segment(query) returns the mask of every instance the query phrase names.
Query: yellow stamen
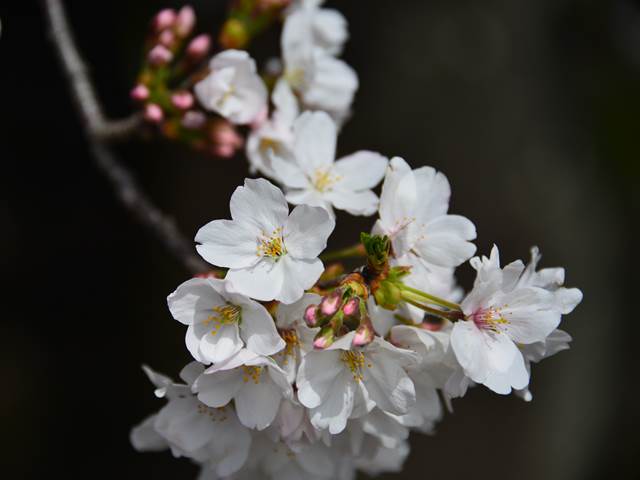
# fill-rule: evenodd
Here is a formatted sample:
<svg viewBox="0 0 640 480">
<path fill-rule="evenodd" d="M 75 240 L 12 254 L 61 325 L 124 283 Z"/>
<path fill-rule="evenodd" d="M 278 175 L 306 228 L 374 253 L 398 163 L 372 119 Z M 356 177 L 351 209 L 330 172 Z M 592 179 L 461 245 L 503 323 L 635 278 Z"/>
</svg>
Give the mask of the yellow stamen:
<svg viewBox="0 0 640 480">
<path fill-rule="evenodd" d="M 320 192 L 324 192 L 330 190 L 334 184 L 342 179 L 342 176 L 334 174 L 333 175 L 329 169 L 318 168 L 314 173 L 312 181 L 313 185 L 316 190 Z"/>
<path fill-rule="evenodd" d="M 217 334 L 222 325 L 228 325 L 236 323 L 241 319 L 241 307 L 231 304 L 227 304 L 222 306 L 215 306 L 210 309 L 215 313 L 208 316 L 202 323 L 207 326 L 212 325 L 212 329 L 210 333 L 213 335 Z"/>
<path fill-rule="evenodd" d="M 369 362 L 365 364 L 365 359 L 364 354 L 358 351 L 350 350 L 341 352 L 340 358 L 348 367 L 351 371 L 353 375 L 354 380 L 358 382 L 363 380 L 363 370 L 365 366 L 370 368 L 372 366 Z"/>
<path fill-rule="evenodd" d="M 242 365 L 243 373 L 243 382 L 246 383 L 251 379 L 256 384 L 260 384 L 260 378 L 262 371 L 263 367 L 259 366 L 246 366 Z"/>
<path fill-rule="evenodd" d="M 263 232 L 263 237 L 258 239 L 257 252 L 258 257 L 266 256 L 277 259 L 286 253 L 286 249 L 282 235 L 282 226 L 273 231 L 271 235 L 267 235 Z"/>
</svg>

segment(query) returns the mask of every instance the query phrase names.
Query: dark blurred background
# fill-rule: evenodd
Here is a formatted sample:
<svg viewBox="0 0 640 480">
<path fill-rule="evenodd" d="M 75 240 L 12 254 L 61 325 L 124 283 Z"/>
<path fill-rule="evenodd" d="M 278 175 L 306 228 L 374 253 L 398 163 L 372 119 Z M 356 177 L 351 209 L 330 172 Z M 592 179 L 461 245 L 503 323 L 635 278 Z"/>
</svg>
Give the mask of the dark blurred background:
<svg viewBox="0 0 640 480">
<path fill-rule="evenodd" d="M 544 266 L 566 266 L 568 285 L 582 288 L 586 299 L 562 325 L 575 338 L 571 350 L 541 363 L 533 372 L 531 404 L 476 388 L 454 404 L 455 414 L 446 416 L 434 437 L 415 435 L 404 473 L 384 478 L 571 479 L 640 478 L 638 329 L 634 226 L 638 220 L 640 137 L 637 132 L 640 109 L 640 5 L 629 0 L 492 0 L 346 0 L 328 2 L 348 16 L 352 36 L 345 55 L 362 79 L 353 117 L 339 138 L 340 155 L 364 148 L 404 157 L 414 166 L 431 165 L 447 173 L 453 187 L 452 211 L 471 217 L 477 226 L 479 251 L 486 254 L 495 241 L 505 260 L 527 258 L 531 244 L 542 248 Z M 189 275 L 116 201 L 107 182 L 94 168 L 69 93 L 47 37 L 38 1 L 4 1 L 0 6 L 1 93 L 0 256 L 4 298 L 0 326 L 0 477 L 5 478 L 194 478 L 196 470 L 187 460 L 174 460 L 170 454 L 138 454 L 129 446 L 129 428 L 160 406 L 139 367 L 143 362 L 174 376 L 189 359 L 183 340 L 184 330 L 166 311 L 165 296 Z M 155 201 L 174 217 L 190 238 L 205 221 L 228 217 L 228 198 L 247 173 L 244 159 L 215 160 L 162 141 L 133 140 L 117 150 Z M 115 118 L 131 113 L 128 93 L 136 74 L 148 22 L 156 10 L 181 3 L 152 0 L 96 2 L 66 1 L 75 33 L 109 114 Z M 191 1 L 199 14 L 199 30 L 211 32 L 224 16 L 224 0 Z M 347 246 L 372 220 L 340 216 L 333 246 Z M 258 57 L 277 52 L 277 31 L 263 37 L 251 51 Z M 459 280 L 468 288 L 473 276 L 465 266 Z"/>
</svg>

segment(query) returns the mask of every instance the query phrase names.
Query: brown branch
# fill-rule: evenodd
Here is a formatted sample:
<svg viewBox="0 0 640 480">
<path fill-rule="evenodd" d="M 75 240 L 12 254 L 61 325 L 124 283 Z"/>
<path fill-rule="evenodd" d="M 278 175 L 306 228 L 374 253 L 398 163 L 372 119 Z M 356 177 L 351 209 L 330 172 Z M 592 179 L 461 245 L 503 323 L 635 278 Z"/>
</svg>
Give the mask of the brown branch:
<svg viewBox="0 0 640 480">
<path fill-rule="evenodd" d="M 78 112 L 82 119 L 92 155 L 97 166 L 111 183 L 118 198 L 137 220 L 154 233 L 157 237 L 183 264 L 193 274 L 202 273 L 212 269 L 194 253 L 193 242 L 189 241 L 177 228 L 172 220 L 156 207 L 146 194 L 140 189 L 129 170 L 119 162 L 112 150 L 107 146 L 107 142 L 127 138 L 136 132 L 141 124 L 140 116 L 136 115 L 120 120 L 110 120 L 106 118 L 84 63 L 73 38 L 61 0 L 42 0 L 52 40 L 70 87 Z"/>
</svg>

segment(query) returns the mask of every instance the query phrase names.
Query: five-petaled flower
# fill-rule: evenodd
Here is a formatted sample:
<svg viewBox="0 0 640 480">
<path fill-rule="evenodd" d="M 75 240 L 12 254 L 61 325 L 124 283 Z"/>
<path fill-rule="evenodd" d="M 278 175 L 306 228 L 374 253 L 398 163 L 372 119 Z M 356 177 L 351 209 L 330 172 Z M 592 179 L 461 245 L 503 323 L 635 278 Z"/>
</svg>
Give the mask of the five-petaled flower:
<svg viewBox="0 0 640 480">
<path fill-rule="evenodd" d="M 305 205 L 298 206 L 290 214 L 284 194 L 276 187 L 264 179 L 246 179 L 244 187 L 238 187 L 231 198 L 230 207 L 232 220 L 215 220 L 202 227 L 196 235 L 197 249 L 204 259 L 215 265 L 229 268 L 226 278 L 230 289 L 258 300 L 278 300 L 284 303 L 292 303 L 301 298 L 305 290 L 313 286 L 323 272 L 323 264 L 317 257 L 324 250 L 328 238 L 335 226 L 333 218 L 322 208 Z"/>
<path fill-rule="evenodd" d="M 285 343 L 279 335 L 268 311 L 260 304 L 243 295 L 228 291 L 226 281 L 213 278 L 194 278 L 183 283 L 168 298 L 168 306 L 175 319 L 188 326 L 185 339 L 188 350 L 197 361 L 208 364 L 224 362 L 240 351 L 244 347 L 259 355 L 271 355 L 285 348 Z"/>
<path fill-rule="evenodd" d="M 334 207 L 348 212 L 354 215 L 372 215 L 378 209 L 378 196 L 371 190 L 383 179 L 388 160 L 378 153 L 367 151 L 360 151 L 335 161 L 337 132 L 335 123 L 325 112 L 305 112 L 294 123 L 294 141 L 292 149 L 292 158 L 280 157 L 275 152 L 272 161 L 278 180 L 284 184 L 287 190 L 287 199 L 290 203 L 322 206 L 332 213 Z"/>
</svg>

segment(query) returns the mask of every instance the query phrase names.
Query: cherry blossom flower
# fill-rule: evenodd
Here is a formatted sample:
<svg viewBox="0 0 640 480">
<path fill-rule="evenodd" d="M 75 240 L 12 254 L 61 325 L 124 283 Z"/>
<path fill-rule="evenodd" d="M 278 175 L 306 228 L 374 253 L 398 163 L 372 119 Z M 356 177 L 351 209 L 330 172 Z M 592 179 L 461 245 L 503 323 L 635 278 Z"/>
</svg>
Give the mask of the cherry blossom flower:
<svg viewBox="0 0 640 480">
<path fill-rule="evenodd" d="M 246 149 L 252 173 L 258 171 L 267 176 L 277 180 L 278 176 L 271 163 L 272 154 L 284 158 L 292 157 L 291 151 L 294 139 L 293 124 L 299 113 L 298 103 L 288 83 L 280 79 L 276 84 L 272 95 L 272 99 L 275 109 L 270 118 L 266 121 L 257 125 L 248 136 Z"/>
<path fill-rule="evenodd" d="M 214 474 L 220 477 L 227 477 L 241 469 L 247 460 L 252 439 L 249 430 L 242 426 L 238 420 L 234 408 L 230 405 L 217 409 L 210 408 L 200 402 L 189 391 L 189 385 L 171 383 L 172 387 L 167 390 L 168 403 L 156 414 L 148 418 L 131 431 L 131 442 L 138 451 L 156 451 L 170 448 L 175 457 L 184 456 L 201 463 L 206 462 Z M 188 384 L 197 371 L 201 371 L 203 367 L 196 364 L 189 364 L 180 375 Z M 157 387 L 162 387 L 168 378 L 152 372 L 152 379 Z"/>
<path fill-rule="evenodd" d="M 343 61 L 336 58 L 326 50 L 315 45 L 311 39 L 300 40 L 299 35 L 301 31 L 300 24 L 308 24 L 306 20 L 298 22 L 299 17 L 295 14 L 289 16 L 285 21 L 281 42 L 282 54 L 284 62 L 284 77 L 295 91 L 299 94 L 302 102 L 307 109 L 320 110 L 330 113 L 337 120 L 342 119 L 347 116 L 359 85 L 358 77 L 355 71 Z M 335 25 L 330 30 L 332 39 L 329 43 L 329 49 L 335 50 Z"/>
<path fill-rule="evenodd" d="M 304 313 L 308 306 L 314 304 L 319 304 L 322 298 L 321 296 L 311 293 L 306 293 L 300 300 L 291 305 L 280 304 L 275 312 L 276 325 L 280 333 L 286 344 L 285 348 L 275 355 L 273 357 L 285 372 L 290 383 L 294 383 L 300 360 L 309 352 L 313 350 L 313 341 L 320 328 L 310 328 L 303 319 Z"/>
<path fill-rule="evenodd" d="M 232 220 L 215 220 L 202 227 L 196 234 L 197 250 L 204 259 L 215 265 L 229 268 L 226 278 L 230 289 L 255 299 L 266 301 L 274 299 L 287 303 L 295 302 L 317 281 L 323 271 L 323 264 L 317 257 L 325 247 L 328 238 L 336 223 L 324 209 L 305 205 L 297 206 L 289 216 L 286 198 L 279 189 L 264 179 L 246 179 L 244 187 L 238 187 L 231 198 L 230 207 Z"/>
<path fill-rule="evenodd" d="M 194 381 L 193 389 L 197 394 L 199 400 L 208 406 L 218 408 L 226 406 L 233 398 L 239 421 L 248 428 L 263 430 L 272 423 L 278 412 L 281 400 L 292 396 L 291 386 L 287 380 L 285 372 L 270 358 L 257 355 L 247 350 L 242 350 L 226 362 L 210 367 Z"/>
<path fill-rule="evenodd" d="M 475 382 L 483 384 L 497 393 L 506 394 L 512 389 L 523 390 L 529 382 L 529 373 L 518 345 L 526 345 L 544 341 L 559 325 L 562 313 L 567 309 L 563 294 L 558 295 L 552 291 L 531 285 L 528 280 L 520 280 L 525 266 L 520 262 L 514 262 L 500 270 L 498 249 L 494 247 L 490 258 L 474 259 L 472 263 L 478 270 L 476 281 L 473 289 L 461 304 L 466 320 L 455 323 L 451 336 L 453 350 L 465 374 Z M 581 296 L 574 292 L 573 297 Z"/>
<path fill-rule="evenodd" d="M 226 50 L 213 57 L 209 65 L 210 71 L 208 76 L 196 84 L 194 88 L 196 96 L 203 107 L 219 114 L 236 124 L 249 124 L 263 111 L 267 108 L 268 93 L 263 81 L 256 72 L 256 64 L 246 51 L 232 50 Z"/>
<path fill-rule="evenodd" d="M 336 161 L 335 156 L 337 133 L 335 124 L 325 112 L 305 112 L 295 121 L 294 128 L 293 162 L 278 158 L 272 159 L 279 179 L 287 189 L 287 199 L 290 203 L 321 206 L 333 213 L 333 207 L 349 212 L 354 215 L 372 215 L 378 209 L 378 197 L 372 190 L 383 178 L 388 160 L 380 154 L 368 151 L 360 151 Z"/>
<path fill-rule="evenodd" d="M 213 278 L 194 278 L 183 283 L 168 298 L 169 309 L 176 320 L 188 326 L 185 339 L 188 350 L 197 361 L 207 364 L 224 362 L 240 351 L 244 347 L 259 355 L 271 355 L 285 348 L 285 343 L 279 335 L 268 311 L 260 304 L 243 295 L 229 292 L 225 281 Z"/>
<path fill-rule="evenodd" d="M 434 266 L 448 268 L 456 267 L 468 259 L 475 253 L 476 247 L 471 241 L 477 237 L 474 225 L 465 217 L 447 214 L 451 192 L 449 184 L 445 176 L 430 167 L 423 167 L 413 170 L 409 166 L 403 159 L 395 156 L 390 162 L 382 189 L 379 211 L 379 218 L 374 228 L 374 233 L 387 235 L 391 239 L 395 256 L 400 257 L 410 253 L 428 269 Z"/>
<path fill-rule="evenodd" d="M 298 2 L 291 8 L 284 25 L 282 36 L 282 44 L 286 46 L 285 50 L 289 51 L 302 48 L 306 48 L 309 44 L 314 47 L 318 48 L 331 55 L 339 55 L 348 37 L 348 28 L 346 18 L 339 12 L 333 9 L 319 8 L 319 2 L 315 1 Z"/>
<path fill-rule="evenodd" d="M 325 350 L 310 352 L 302 360 L 296 381 L 299 401 L 310 410 L 310 419 L 315 428 L 328 429 L 331 434 L 337 434 L 344 430 L 349 418 L 356 418 L 370 411 L 375 406 L 388 413 L 404 414 L 415 401 L 415 392 L 413 384 L 403 368 L 416 361 L 415 353 L 399 349 L 378 337 L 364 348 L 351 348 L 354 332 L 343 336 Z"/>
</svg>

